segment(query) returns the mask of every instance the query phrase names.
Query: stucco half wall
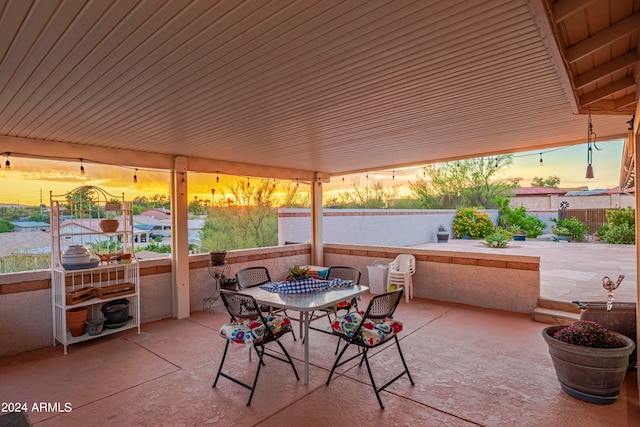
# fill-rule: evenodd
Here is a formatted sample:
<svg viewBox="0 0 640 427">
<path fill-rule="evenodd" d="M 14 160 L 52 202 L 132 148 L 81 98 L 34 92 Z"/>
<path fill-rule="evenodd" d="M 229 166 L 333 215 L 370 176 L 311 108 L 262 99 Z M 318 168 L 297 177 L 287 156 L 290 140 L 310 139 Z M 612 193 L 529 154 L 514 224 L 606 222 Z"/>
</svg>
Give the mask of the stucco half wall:
<svg viewBox="0 0 640 427">
<path fill-rule="evenodd" d="M 419 297 L 529 314 L 535 309 L 540 293 L 540 257 L 502 254 L 493 254 L 375 246 L 362 246 L 327 244 L 324 249 L 324 262 L 325 266 L 336 265 L 349 265 L 357 267 L 363 272 L 361 283 L 368 286 L 369 280 L 367 267 L 375 261 L 382 263 L 390 263 L 399 253 L 410 253 L 416 257 L 416 272 L 413 277 L 414 295 Z"/>
</svg>

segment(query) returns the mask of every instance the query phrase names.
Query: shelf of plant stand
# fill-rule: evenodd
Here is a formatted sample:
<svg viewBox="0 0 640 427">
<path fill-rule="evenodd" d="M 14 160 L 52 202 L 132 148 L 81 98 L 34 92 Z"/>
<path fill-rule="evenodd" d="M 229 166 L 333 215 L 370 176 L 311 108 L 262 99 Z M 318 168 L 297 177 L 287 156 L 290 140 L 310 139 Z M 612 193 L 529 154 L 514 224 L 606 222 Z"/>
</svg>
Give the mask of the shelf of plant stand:
<svg viewBox="0 0 640 427">
<path fill-rule="evenodd" d="M 125 326 L 114 329 L 110 329 L 105 326 L 103 330 L 100 334 L 94 335 L 90 335 L 86 332 L 80 336 L 74 337 L 67 330 L 67 345 L 69 345 L 97 338 L 106 336 L 127 330 L 139 327 L 138 323 L 132 319 Z"/>
<path fill-rule="evenodd" d="M 71 305 L 67 304 L 61 305 L 63 304 L 57 305 L 66 310 L 74 309 L 75 308 L 96 305 L 105 303 L 110 301 L 130 298 L 139 296 L 138 295 L 137 291 L 134 293 L 102 299 L 102 298 L 95 297 L 89 300 L 85 301 L 75 304 Z"/>
</svg>

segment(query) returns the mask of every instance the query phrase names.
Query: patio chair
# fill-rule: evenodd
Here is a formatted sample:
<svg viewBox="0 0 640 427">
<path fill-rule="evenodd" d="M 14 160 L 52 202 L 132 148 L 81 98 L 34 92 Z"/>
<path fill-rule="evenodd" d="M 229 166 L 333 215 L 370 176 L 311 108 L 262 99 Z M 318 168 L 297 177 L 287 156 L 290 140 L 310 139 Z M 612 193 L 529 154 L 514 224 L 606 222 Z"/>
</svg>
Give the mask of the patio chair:
<svg viewBox="0 0 640 427">
<path fill-rule="evenodd" d="M 221 290 L 221 297 L 226 308 L 230 315 L 230 322 L 221 326 L 219 333 L 226 341 L 224 352 L 215 380 L 212 387 L 216 387 L 218 380 L 222 376 L 250 390 L 250 395 L 246 405 L 250 405 L 255 389 L 262 365 L 264 365 L 264 355 L 269 356 L 291 365 L 297 380 L 299 376 L 290 356 L 285 348 L 279 340 L 286 333 L 293 333 L 290 320 L 286 317 L 268 315 L 264 316 L 256 301 L 252 296 L 225 290 Z M 252 385 L 247 384 L 225 372 L 222 372 L 228 349 L 231 342 L 254 347 L 259 359 L 255 377 Z M 276 354 L 265 351 L 265 345 L 275 341 L 286 357 L 285 359 Z"/>
<path fill-rule="evenodd" d="M 333 365 L 326 383 L 328 386 L 336 368 L 360 356 L 360 367 L 365 362 L 371 382 L 382 410 L 384 406 L 379 393 L 406 373 L 411 385 L 415 384 L 411 376 L 401 350 L 397 334 L 403 330 L 402 323 L 392 318 L 405 289 L 402 289 L 376 296 L 372 298 L 366 311 L 352 312 L 339 317 L 332 323 L 332 332 L 346 342 L 346 343 Z M 381 387 L 377 387 L 368 358 L 368 351 L 386 343 L 392 339 L 395 341 L 404 370 Z M 351 344 L 363 349 L 362 353 L 356 354 L 341 362 L 341 359 Z"/>
<path fill-rule="evenodd" d="M 410 254 L 401 254 L 396 257 L 394 261 L 389 264 L 387 284 L 387 291 L 392 291 L 399 288 L 404 288 L 406 301 L 408 303 L 410 299 L 413 299 L 413 287 L 412 276 L 415 272 L 415 264 L 416 266 L 415 256 Z"/>
<path fill-rule="evenodd" d="M 265 267 L 257 266 L 259 267 L 250 267 L 239 270 L 236 274 L 236 282 L 239 289 L 243 289 L 262 285 L 271 282 L 271 278 L 268 269 Z M 284 310 L 274 307 L 263 305 L 260 306 L 261 311 L 272 314 L 274 313 L 283 312 L 288 318 L 288 313 Z M 297 341 L 295 335 L 292 330 L 294 341 Z"/>
<path fill-rule="evenodd" d="M 338 279 L 347 280 L 352 280 L 355 286 L 359 284 L 361 276 L 360 270 L 354 267 L 344 266 L 331 266 L 328 270 L 326 280 Z M 343 301 L 332 307 L 321 309 L 324 313 L 324 314 L 314 317 L 314 312 L 311 313 L 311 322 L 327 316 L 330 327 L 333 320 L 330 315 L 333 313 L 336 319 L 341 311 L 346 311 L 348 314 L 352 309 L 358 310 L 358 297 L 351 298 L 353 299 Z M 340 340 L 338 340 L 337 346 L 335 352 L 337 355 L 339 348 Z M 322 331 L 321 329 L 314 328 L 313 329 Z"/>
</svg>

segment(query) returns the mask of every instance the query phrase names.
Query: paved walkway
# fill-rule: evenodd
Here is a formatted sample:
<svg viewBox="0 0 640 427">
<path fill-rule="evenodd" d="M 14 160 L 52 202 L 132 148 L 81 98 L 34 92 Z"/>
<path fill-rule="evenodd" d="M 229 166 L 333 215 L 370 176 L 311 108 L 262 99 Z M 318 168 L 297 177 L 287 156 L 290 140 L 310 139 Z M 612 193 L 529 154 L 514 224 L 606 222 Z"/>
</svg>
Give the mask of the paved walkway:
<svg viewBox="0 0 640 427">
<path fill-rule="evenodd" d="M 414 246 L 420 248 L 453 250 L 470 252 L 494 253 L 498 251 L 508 254 L 534 256 L 541 256 L 541 285 L 540 290 L 541 298 L 566 302 L 579 301 L 606 301 L 607 293 L 602 286 L 602 277 L 607 276 L 615 282 L 620 274 L 625 275 L 624 281 L 615 292 L 615 301 L 624 302 L 636 302 L 637 298 L 636 278 L 637 274 L 635 245 L 615 245 L 603 243 L 550 242 L 531 240 L 512 242 L 507 248 L 501 249 L 489 248 L 477 240 L 451 239 L 447 244 L 431 243 Z"/>
</svg>

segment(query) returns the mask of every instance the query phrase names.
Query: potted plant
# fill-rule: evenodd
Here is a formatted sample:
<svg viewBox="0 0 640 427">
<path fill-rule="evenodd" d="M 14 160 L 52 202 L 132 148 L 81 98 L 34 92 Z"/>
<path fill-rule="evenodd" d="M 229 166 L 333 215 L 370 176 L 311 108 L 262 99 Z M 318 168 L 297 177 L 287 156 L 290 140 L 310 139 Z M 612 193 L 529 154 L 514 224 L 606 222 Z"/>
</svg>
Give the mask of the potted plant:
<svg viewBox="0 0 640 427">
<path fill-rule="evenodd" d="M 513 240 L 518 241 L 524 241 L 526 240 L 527 232 L 523 230 L 521 226 L 517 225 L 512 225 L 508 228 L 513 237 Z"/>
<path fill-rule="evenodd" d="M 552 230 L 556 237 L 561 236 L 556 240 L 565 240 L 570 241 L 572 240 L 581 241 L 585 240 L 586 234 L 588 231 L 588 226 L 577 218 L 573 217 L 571 218 L 564 218 L 558 219 L 554 218 L 550 221 L 556 223 Z"/>
<path fill-rule="evenodd" d="M 552 232 L 555 236 L 555 240 L 558 241 L 566 241 L 570 242 L 571 240 L 572 235 L 569 229 L 565 227 L 552 227 Z"/>
<path fill-rule="evenodd" d="M 209 252 L 211 261 L 211 264 L 215 266 L 219 265 L 223 265 L 225 263 L 226 255 L 227 254 L 226 250 L 218 248 L 215 248 Z"/>
<path fill-rule="evenodd" d="M 597 322 L 580 320 L 568 326 L 564 325 L 555 325 L 544 328 L 542 334 L 547 344 L 558 379 L 563 390 L 570 395 L 577 398 L 591 403 L 606 404 L 613 403 L 619 396 L 629 363 L 629 358 L 635 347 L 633 340 L 626 336 L 606 329 Z"/>
<path fill-rule="evenodd" d="M 298 265 L 296 265 L 292 268 L 288 269 L 288 274 L 286 278 L 287 281 L 302 280 L 310 278 L 309 269 L 305 267 L 301 267 Z"/>
<path fill-rule="evenodd" d="M 444 243 L 448 242 L 449 236 L 449 232 L 442 224 L 438 226 L 437 235 L 437 239 L 438 243 Z"/>
</svg>

